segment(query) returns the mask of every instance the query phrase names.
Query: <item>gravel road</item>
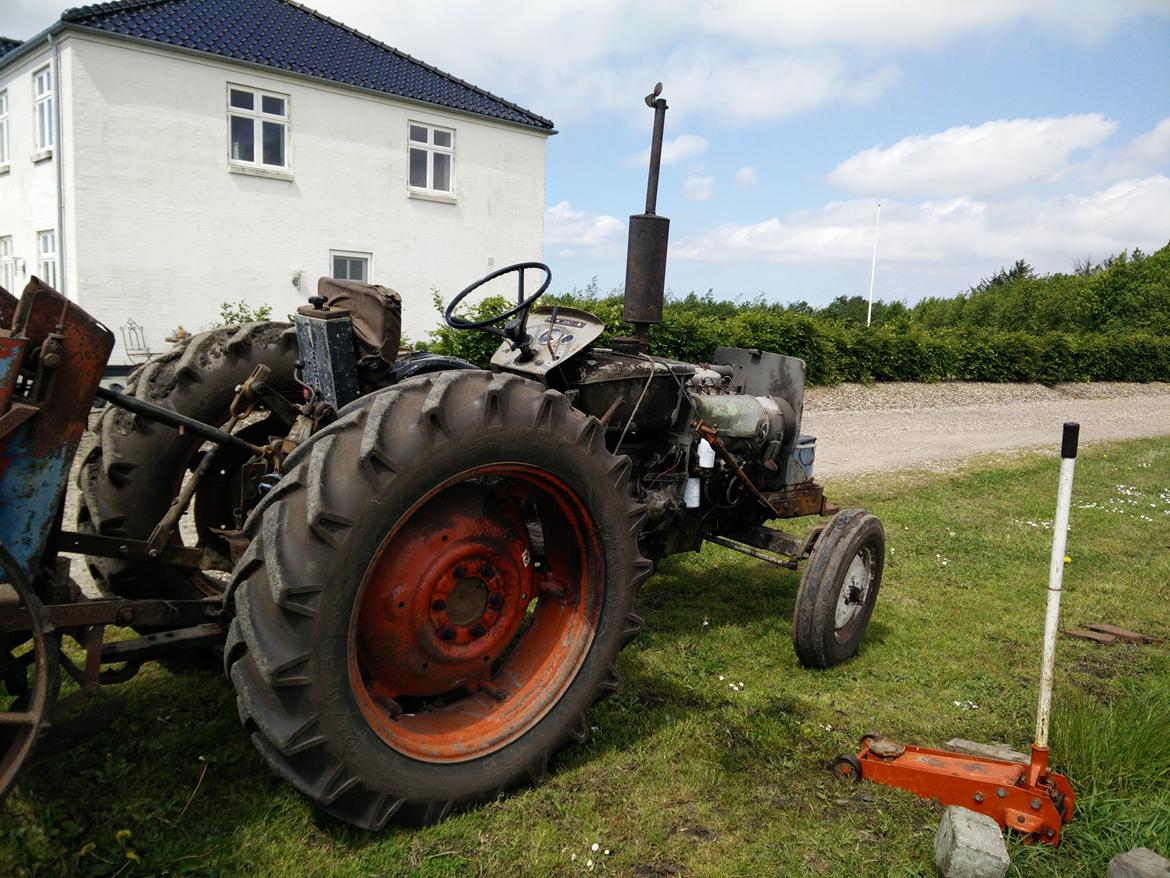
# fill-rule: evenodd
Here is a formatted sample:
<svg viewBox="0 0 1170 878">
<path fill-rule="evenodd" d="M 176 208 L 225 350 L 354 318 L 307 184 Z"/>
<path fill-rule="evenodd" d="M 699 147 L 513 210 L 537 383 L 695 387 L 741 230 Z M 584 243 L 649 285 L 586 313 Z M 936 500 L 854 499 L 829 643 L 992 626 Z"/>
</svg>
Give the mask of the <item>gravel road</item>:
<svg viewBox="0 0 1170 878">
<path fill-rule="evenodd" d="M 1074 420 L 1081 424 L 1081 443 L 1170 435 L 1170 383 L 1139 384 L 1107 383 L 1044 385 L 955 382 L 938 384 L 893 383 L 876 385 L 844 385 L 808 389 L 801 432 L 817 436 L 816 472 L 819 477 L 862 475 L 907 468 L 947 471 L 970 456 L 1041 447 L 1057 449 L 1063 421 Z"/>
</svg>

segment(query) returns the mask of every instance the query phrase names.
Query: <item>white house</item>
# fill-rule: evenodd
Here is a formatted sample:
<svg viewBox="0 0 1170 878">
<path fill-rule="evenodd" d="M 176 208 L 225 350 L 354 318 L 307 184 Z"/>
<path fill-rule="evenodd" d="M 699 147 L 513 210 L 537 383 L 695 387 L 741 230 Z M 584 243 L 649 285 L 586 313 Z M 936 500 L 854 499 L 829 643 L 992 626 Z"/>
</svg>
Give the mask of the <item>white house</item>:
<svg viewBox="0 0 1170 878">
<path fill-rule="evenodd" d="M 132 320 L 143 327 L 145 344 L 158 352 L 178 324 L 193 332 L 213 324 L 224 301 L 271 305 L 277 318 L 303 303 L 321 275 L 366 279 L 402 293 L 404 332 L 417 341 L 438 321 L 431 290 L 450 298 L 474 279 L 504 264 L 541 258 L 546 144 L 552 122 L 289 0 L 126 0 L 68 10 L 44 32 L 24 42 L 0 39 L 0 284 L 17 294 L 33 273 L 55 286 L 112 328 L 120 343 L 111 362 L 128 362 L 119 330 Z"/>
</svg>

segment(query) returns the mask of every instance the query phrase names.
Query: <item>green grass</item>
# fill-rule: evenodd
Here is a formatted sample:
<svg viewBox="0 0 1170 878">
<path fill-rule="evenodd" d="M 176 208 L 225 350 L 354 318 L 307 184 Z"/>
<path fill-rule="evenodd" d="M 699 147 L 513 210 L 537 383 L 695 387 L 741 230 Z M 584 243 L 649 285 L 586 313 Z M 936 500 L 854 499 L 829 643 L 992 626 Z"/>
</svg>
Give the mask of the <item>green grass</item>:
<svg viewBox="0 0 1170 878">
<path fill-rule="evenodd" d="M 175 676 L 153 667 L 122 688 L 129 704 L 120 722 L 91 742 L 27 773 L 0 819 L 0 874 L 383 875 L 562 875 L 595 874 L 646 876 L 797 875 L 886 876 L 933 875 L 932 844 L 941 808 L 898 791 L 870 784 L 842 785 L 829 775 L 832 757 L 855 748 L 862 733 L 873 730 L 931 747 L 955 736 L 1027 746 L 1032 728 L 1057 467 L 1055 458 L 1034 458 L 947 476 L 898 476 L 870 485 L 829 484 L 834 499 L 870 508 L 884 521 L 891 547 L 879 606 L 859 657 L 826 673 L 798 669 L 789 636 L 796 576 L 715 547 L 664 563 L 639 598 L 647 632 L 621 658 L 624 689 L 589 715 L 596 732 L 585 746 L 565 752 L 549 782 L 425 830 L 390 829 L 374 837 L 322 817 L 270 773 L 239 727 L 230 686 L 213 672 Z M 1079 792 L 1078 812 L 1059 850 L 1009 843 L 1016 876 L 1101 876 L 1109 857 L 1138 843 L 1170 852 L 1170 800 L 1166 748 L 1170 724 L 1170 655 L 1166 644 L 1104 647 L 1060 638 L 1052 756 Z M 1070 626 L 1102 620 L 1166 637 L 1170 628 L 1170 440 L 1152 440 L 1087 450 L 1079 463 L 1070 536 L 1063 621 Z"/>
</svg>

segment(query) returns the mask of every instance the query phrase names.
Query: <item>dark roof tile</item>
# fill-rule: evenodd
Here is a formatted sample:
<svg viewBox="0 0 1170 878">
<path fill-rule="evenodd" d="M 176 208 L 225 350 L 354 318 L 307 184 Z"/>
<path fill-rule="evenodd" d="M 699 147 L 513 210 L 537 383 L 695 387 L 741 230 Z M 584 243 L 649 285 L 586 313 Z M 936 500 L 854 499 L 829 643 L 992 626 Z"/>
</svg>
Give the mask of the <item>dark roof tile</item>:
<svg viewBox="0 0 1170 878">
<path fill-rule="evenodd" d="M 61 19 L 71 24 L 197 50 L 225 57 L 368 89 L 542 129 L 552 129 L 553 122 L 416 59 L 291 0 L 120 0 L 66 10 Z M 0 57 L 21 43 L 0 38 Z"/>
</svg>

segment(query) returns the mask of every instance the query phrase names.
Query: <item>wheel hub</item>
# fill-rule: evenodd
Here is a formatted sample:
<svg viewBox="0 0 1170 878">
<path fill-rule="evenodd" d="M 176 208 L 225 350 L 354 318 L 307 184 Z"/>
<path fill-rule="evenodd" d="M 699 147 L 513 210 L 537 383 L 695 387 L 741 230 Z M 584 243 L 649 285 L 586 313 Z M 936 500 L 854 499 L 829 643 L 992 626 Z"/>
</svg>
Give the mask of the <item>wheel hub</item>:
<svg viewBox="0 0 1170 878">
<path fill-rule="evenodd" d="M 528 604 L 534 596 L 531 551 L 526 529 L 507 505 L 491 501 L 485 490 L 468 484 L 452 494 L 442 508 L 413 516 L 389 543 L 365 593 L 358 634 L 359 655 L 373 689 L 385 699 L 435 695 L 461 688 L 474 692 L 487 682 L 492 663 L 516 635 Z M 485 515 L 485 503 L 494 508 Z"/>
</svg>

